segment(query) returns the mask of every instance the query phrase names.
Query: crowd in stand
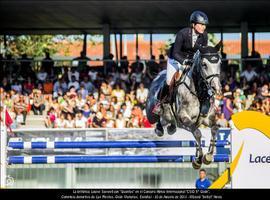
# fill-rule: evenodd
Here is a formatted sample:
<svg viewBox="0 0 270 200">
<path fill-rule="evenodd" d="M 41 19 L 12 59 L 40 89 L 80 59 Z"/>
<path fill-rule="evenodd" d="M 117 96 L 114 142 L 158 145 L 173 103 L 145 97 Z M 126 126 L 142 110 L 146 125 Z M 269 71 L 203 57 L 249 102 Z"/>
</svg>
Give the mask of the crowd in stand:
<svg viewBox="0 0 270 200">
<path fill-rule="evenodd" d="M 160 55 L 157 63 L 155 56 L 152 56 L 150 61 L 143 62 L 138 55 L 134 63 L 129 63 L 127 56 L 122 57 L 119 66 L 113 59 L 112 53 L 104 63 L 102 70 L 98 70 L 89 66 L 88 63 L 89 59 L 82 52 L 80 57 L 73 59 L 78 61 L 78 67 L 63 67 L 60 71 L 54 67 L 54 61 L 47 52 L 39 70 L 34 71 L 32 65 L 32 60 L 24 54 L 19 62 L 15 62 L 11 55 L 4 57 L 0 55 L 1 82 L 0 84 L 1 106 L 6 105 L 13 120 L 12 129 L 25 124 L 27 116 L 31 114 L 44 116 L 44 122 L 47 128 L 129 128 L 152 127 L 146 117 L 145 108 L 145 104 L 151 82 L 160 71 L 166 68 L 166 62 L 164 56 Z M 270 82 L 270 68 L 267 64 L 263 65 L 261 59 L 253 61 L 246 61 L 244 64 L 244 71 L 237 77 L 238 66 L 229 64 L 225 60 L 222 64 L 222 69 L 221 80 L 224 92 L 222 96 L 216 96 L 215 106 L 218 110 L 216 118 L 219 124 L 223 127 L 228 127 L 231 116 L 233 113 L 245 110 L 256 110 L 270 116 L 270 94 L 269 90 Z"/>
</svg>

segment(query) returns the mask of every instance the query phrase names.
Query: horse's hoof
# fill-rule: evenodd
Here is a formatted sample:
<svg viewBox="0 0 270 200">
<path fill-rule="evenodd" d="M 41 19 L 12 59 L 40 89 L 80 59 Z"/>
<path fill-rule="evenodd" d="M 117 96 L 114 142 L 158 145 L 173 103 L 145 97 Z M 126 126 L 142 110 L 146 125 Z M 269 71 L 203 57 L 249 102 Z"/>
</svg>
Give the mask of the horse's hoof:
<svg viewBox="0 0 270 200">
<path fill-rule="evenodd" d="M 213 158 L 213 155 L 208 153 L 204 155 L 202 159 L 203 163 L 207 165 L 208 165 L 212 162 Z"/>
<path fill-rule="evenodd" d="M 176 131 L 176 126 L 173 124 L 172 124 L 167 127 L 167 131 L 169 135 L 173 135 Z"/>
<path fill-rule="evenodd" d="M 154 130 L 157 136 L 162 137 L 164 134 L 164 130 L 163 129 L 155 128 L 155 130 Z"/>
<path fill-rule="evenodd" d="M 192 167 L 196 170 L 200 169 L 202 164 L 200 161 L 199 163 L 197 159 L 194 159 L 192 162 Z"/>
</svg>

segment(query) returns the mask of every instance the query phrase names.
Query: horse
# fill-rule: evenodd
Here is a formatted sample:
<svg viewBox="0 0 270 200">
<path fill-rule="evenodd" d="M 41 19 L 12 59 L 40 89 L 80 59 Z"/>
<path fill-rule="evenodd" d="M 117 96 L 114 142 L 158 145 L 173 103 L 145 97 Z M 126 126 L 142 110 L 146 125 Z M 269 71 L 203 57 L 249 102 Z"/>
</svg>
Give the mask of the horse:
<svg viewBox="0 0 270 200">
<path fill-rule="evenodd" d="M 200 169 L 202 163 L 209 165 L 212 161 L 214 152 L 216 135 L 219 127 L 215 120 L 216 110 L 214 107 L 214 95 L 220 95 L 221 93 L 220 75 L 221 57 L 219 53 L 220 43 L 214 47 L 210 46 L 200 47 L 194 55 L 193 59 L 193 63 L 183 75 L 180 80 L 175 82 L 172 97 L 170 103 L 162 104 L 162 113 L 158 115 L 152 112 L 154 106 L 157 101 L 159 92 L 160 89 L 166 80 L 166 70 L 161 71 L 156 78 L 152 81 L 146 103 L 146 112 L 148 120 L 152 124 L 156 123 L 155 133 L 159 136 L 163 136 L 164 132 L 164 128 L 167 124 L 167 131 L 170 136 L 176 132 L 176 127 L 184 129 L 192 133 L 196 141 L 196 151 L 195 158 L 192 162 L 193 169 Z M 208 152 L 204 155 L 201 145 L 201 139 L 202 135 L 199 128 L 202 124 L 210 128 L 211 128 L 211 139 Z M 203 116 L 201 113 L 201 108 L 203 104 L 208 104 L 207 111 Z"/>
</svg>

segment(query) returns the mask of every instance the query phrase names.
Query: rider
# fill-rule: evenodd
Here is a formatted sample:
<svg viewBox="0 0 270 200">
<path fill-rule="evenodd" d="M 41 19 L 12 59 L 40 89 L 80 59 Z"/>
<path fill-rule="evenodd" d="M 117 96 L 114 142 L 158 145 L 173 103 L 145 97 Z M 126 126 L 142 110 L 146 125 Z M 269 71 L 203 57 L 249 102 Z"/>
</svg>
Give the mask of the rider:
<svg viewBox="0 0 270 200">
<path fill-rule="evenodd" d="M 194 55 L 200 46 L 207 46 L 208 42 L 208 38 L 207 33 L 205 30 L 208 23 L 208 17 L 204 12 L 200 11 L 194 11 L 190 17 L 190 22 L 191 26 L 182 29 L 178 32 L 176 36 L 175 43 L 171 45 L 168 57 L 167 64 L 167 68 L 166 81 L 160 91 L 159 96 L 159 102 L 155 106 L 153 110 L 154 113 L 159 115 L 161 111 L 161 102 L 168 103 L 170 94 L 168 92 L 173 83 L 173 79 L 178 80 L 179 81 L 185 68 L 192 65 L 192 59 Z"/>
</svg>

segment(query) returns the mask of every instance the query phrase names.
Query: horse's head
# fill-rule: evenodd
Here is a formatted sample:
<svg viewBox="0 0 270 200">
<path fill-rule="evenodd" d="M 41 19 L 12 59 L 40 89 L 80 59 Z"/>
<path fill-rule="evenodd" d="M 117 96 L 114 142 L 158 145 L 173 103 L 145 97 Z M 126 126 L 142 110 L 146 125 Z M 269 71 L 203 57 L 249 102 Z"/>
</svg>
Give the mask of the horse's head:
<svg viewBox="0 0 270 200">
<path fill-rule="evenodd" d="M 202 47 L 199 49 L 200 53 L 200 57 L 198 67 L 201 69 L 197 70 L 200 72 L 201 76 L 210 88 L 215 94 L 221 94 L 220 74 L 221 57 L 220 56 L 219 51 L 220 47 L 220 43 L 214 47 L 209 46 L 205 47 Z"/>
</svg>

